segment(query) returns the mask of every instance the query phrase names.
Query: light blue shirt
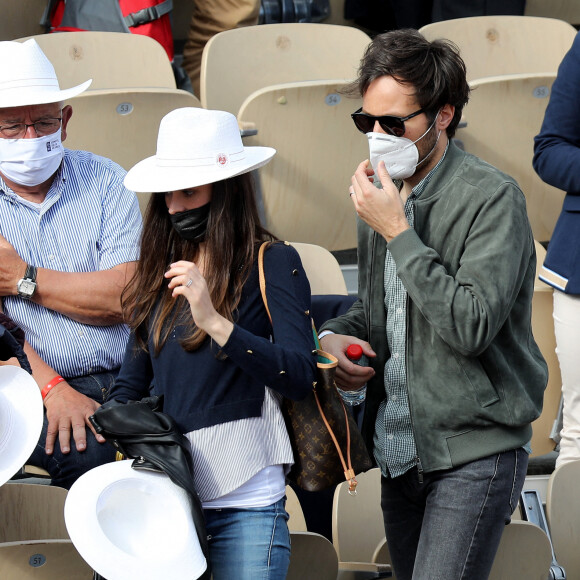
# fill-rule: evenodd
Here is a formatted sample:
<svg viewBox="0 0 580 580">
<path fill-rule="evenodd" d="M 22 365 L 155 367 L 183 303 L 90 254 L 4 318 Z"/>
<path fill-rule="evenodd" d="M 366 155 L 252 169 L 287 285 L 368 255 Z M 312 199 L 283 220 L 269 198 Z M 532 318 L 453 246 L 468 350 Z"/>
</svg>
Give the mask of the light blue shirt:
<svg viewBox="0 0 580 580">
<path fill-rule="evenodd" d="M 12 191 L 0 177 L 0 232 L 15 249 L 22 259 L 38 268 L 45 268 L 65 272 L 88 272 L 106 270 L 138 258 L 141 217 L 135 194 L 122 186 L 126 171 L 113 162 L 88 152 L 65 149 L 64 159 L 43 202 L 39 204 L 24 199 Z M 57 312 L 16 296 L 3 298 L 4 312 L 24 329 L 28 341 L 42 359 L 64 377 L 69 378 L 119 368 L 128 337 L 126 325 L 95 326 L 79 323 Z"/>
</svg>

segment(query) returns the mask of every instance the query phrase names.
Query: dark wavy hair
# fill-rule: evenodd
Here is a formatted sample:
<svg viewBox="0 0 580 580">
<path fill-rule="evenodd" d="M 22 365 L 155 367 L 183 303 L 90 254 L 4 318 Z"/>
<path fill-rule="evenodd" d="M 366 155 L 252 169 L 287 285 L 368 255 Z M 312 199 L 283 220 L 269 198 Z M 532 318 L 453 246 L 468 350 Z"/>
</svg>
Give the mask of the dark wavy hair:
<svg viewBox="0 0 580 580">
<path fill-rule="evenodd" d="M 123 292 L 121 301 L 126 322 L 135 332 L 139 347 L 146 349 L 145 337 L 151 336 L 155 354 L 159 353 L 176 324 L 183 324 L 191 328 L 182 343 L 183 348 L 189 351 L 197 350 L 208 334 L 195 326 L 186 299 L 181 296 L 172 299 L 164 274 L 171 263 L 179 260 L 196 261 L 199 253 L 199 244 L 180 238 L 170 221 L 164 193 L 156 193 L 151 195 L 145 214 L 141 241 L 140 258 L 134 275 Z M 261 226 L 255 196 L 254 185 L 252 175 L 248 173 L 213 184 L 206 240 L 205 276 L 213 305 L 220 314 L 231 321 L 240 300 L 243 287 L 249 276 L 260 242 L 276 240 L 274 236 Z"/>
<path fill-rule="evenodd" d="M 391 76 L 398 82 L 412 87 L 419 106 L 426 111 L 432 121 L 443 105 L 449 104 L 455 107 L 455 114 L 446 131 L 449 138 L 453 137 L 461 117 L 463 108 L 468 102 L 470 89 L 466 77 L 466 68 L 457 46 L 449 40 L 439 39 L 431 42 L 415 29 L 400 29 L 377 35 L 366 49 L 358 70 L 358 78 L 346 88 L 346 94 L 363 96 L 372 82 L 381 76 Z"/>
</svg>

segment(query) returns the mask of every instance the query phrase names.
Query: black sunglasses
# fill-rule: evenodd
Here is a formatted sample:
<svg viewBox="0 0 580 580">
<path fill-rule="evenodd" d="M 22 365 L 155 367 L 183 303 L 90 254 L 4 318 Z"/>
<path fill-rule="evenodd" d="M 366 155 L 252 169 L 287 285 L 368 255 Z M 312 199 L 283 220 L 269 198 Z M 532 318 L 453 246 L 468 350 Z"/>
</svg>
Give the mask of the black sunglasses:
<svg viewBox="0 0 580 580">
<path fill-rule="evenodd" d="M 378 121 L 382 129 L 387 133 L 401 138 L 405 132 L 405 126 L 404 122 L 424 112 L 425 110 L 421 109 L 405 117 L 399 117 L 390 115 L 378 116 L 373 116 L 362 112 L 362 107 L 355 112 L 350 114 L 358 130 L 365 134 L 373 131 L 376 122 Z"/>
</svg>

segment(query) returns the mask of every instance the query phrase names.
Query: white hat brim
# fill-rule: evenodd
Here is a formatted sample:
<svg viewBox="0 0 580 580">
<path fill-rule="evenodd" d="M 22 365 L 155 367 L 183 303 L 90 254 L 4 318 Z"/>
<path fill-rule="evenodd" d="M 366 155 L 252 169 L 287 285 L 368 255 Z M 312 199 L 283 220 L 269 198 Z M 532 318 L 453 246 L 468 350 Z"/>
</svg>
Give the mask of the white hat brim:
<svg viewBox="0 0 580 580">
<path fill-rule="evenodd" d="M 200 577 L 207 568 L 207 563 L 201 550 L 191 512 L 190 501 L 185 491 L 171 481 L 166 474 L 136 470 L 131 467 L 133 460 L 124 460 L 99 466 L 85 473 L 71 486 L 65 502 L 64 514 L 67 530 L 74 545 L 82 557 L 96 572 L 109 580 L 124 580 L 129 577 L 144 580 L 156 580 L 163 578 L 174 580 L 192 580 Z"/>
<path fill-rule="evenodd" d="M 155 193 L 159 192 L 178 191 L 220 181 L 258 169 L 268 163 L 276 153 L 275 149 L 268 147 L 252 146 L 244 148 L 245 158 L 243 162 L 233 163 L 224 167 L 213 166 L 209 167 L 189 166 L 164 166 L 159 164 L 156 156 L 149 157 L 138 163 L 128 171 L 124 179 L 124 186 L 135 192 L 148 192 Z"/>
<path fill-rule="evenodd" d="M 84 92 L 92 84 L 92 78 L 83 83 L 74 87 L 67 89 L 60 90 L 50 86 L 43 89 L 38 87 L 23 87 L 19 89 L 15 89 L 0 91 L 0 108 L 6 108 L 37 105 L 52 103 L 56 103 L 70 99 Z"/>
<path fill-rule="evenodd" d="M 0 485 L 2 485 L 18 472 L 30 456 L 39 440 L 43 423 L 43 403 L 39 388 L 36 382 L 29 373 L 18 367 L 9 365 L 0 366 Z"/>
</svg>

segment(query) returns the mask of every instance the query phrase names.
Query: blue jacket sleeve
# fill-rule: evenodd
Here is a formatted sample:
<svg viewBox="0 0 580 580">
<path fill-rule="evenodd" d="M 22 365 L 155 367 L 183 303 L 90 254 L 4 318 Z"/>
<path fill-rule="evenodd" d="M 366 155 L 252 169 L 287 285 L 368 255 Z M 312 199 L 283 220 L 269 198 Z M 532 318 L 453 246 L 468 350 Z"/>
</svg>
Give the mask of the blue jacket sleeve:
<svg viewBox="0 0 580 580">
<path fill-rule="evenodd" d="M 241 369 L 288 398 L 297 400 L 305 397 L 312 389 L 316 367 L 315 348 L 310 315 L 310 286 L 297 252 L 290 245 L 276 244 L 265 251 L 264 264 L 267 300 L 272 318 L 273 334 L 273 341 L 263 337 L 257 336 L 237 325 L 222 350 Z"/>
<path fill-rule="evenodd" d="M 579 106 L 580 100 L 580 32 L 576 37 L 570 50 L 565 56 L 559 68 L 540 132 L 535 138 L 533 166 L 542 180 L 551 185 L 573 194 L 580 194 L 580 110 Z"/>
</svg>

